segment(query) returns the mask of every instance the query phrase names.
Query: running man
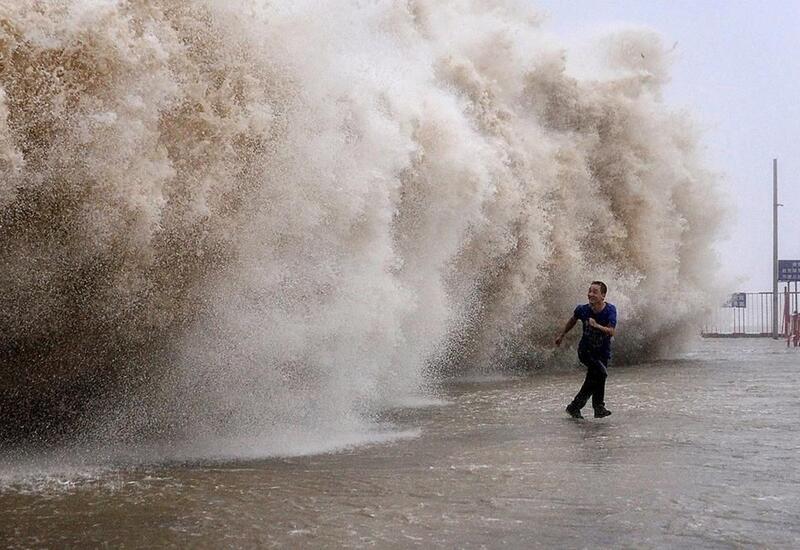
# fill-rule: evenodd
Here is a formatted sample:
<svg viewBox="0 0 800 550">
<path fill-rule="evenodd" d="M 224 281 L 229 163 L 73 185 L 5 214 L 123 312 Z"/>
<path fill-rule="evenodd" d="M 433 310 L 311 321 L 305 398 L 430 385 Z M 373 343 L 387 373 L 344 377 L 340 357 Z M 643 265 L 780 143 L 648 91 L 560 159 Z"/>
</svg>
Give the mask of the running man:
<svg viewBox="0 0 800 550">
<path fill-rule="evenodd" d="M 617 321 L 616 307 L 612 304 L 604 301 L 607 291 L 607 285 L 600 281 L 592 281 L 588 291 L 588 303 L 576 307 L 572 316 L 567 322 L 563 330 L 555 339 L 555 345 L 560 346 L 563 338 L 576 324 L 579 319 L 583 326 L 583 333 L 578 348 L 578 358 L 587 368 L 586 378 L 580 390 L 573 400 L 566 408 L 567 413 L 574 418 L 583 418 L 580 412 L 591 395 L 595 418 L 602 418 L 612 413 L 605 406 L 604 399 L 605 383 L 607 376 L 607 368 L 611 354 L 611 339 L 614 335 Z"/>
</svg>

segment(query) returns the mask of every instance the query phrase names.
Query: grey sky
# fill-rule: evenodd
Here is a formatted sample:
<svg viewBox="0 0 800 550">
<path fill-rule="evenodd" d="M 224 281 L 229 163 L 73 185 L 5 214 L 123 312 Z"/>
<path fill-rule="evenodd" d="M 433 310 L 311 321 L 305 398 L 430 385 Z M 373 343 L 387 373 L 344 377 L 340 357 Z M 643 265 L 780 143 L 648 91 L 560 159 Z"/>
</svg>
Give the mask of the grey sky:
<svg viewBox="0 0 800 550">
<path fill-rule="evenodd" d="M 711 166 L 725 174 L 722 185 L 734 209 L 731 214 L 730 239 L 718 245 L 724 273 L 738 280 L 735 290 L 752 291 L 772 289 L 772 158 L 778 158 L 780 211 L 779 254 L 780 259 L 800 259 L 800 75 L 800 0 L 728 1 L 717 0 L 671 1 L 638 0 L 530 0 L 551 16 L 544 26 L 570 46 L 608 27 L 645 26 L 661 33 L 667 46 L 677 42 L 671 82 L 665 92 L 665 99 L 669 104 L 691 111 L 705 131 L 703 140 Z"/>
</svg>

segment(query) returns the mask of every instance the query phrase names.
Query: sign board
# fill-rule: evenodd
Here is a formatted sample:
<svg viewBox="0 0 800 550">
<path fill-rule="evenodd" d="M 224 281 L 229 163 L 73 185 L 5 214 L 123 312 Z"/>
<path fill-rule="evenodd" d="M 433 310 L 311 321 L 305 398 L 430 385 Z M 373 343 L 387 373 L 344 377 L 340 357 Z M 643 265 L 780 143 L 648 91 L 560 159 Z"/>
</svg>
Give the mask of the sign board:
<svg viewBox="0 0 800 550">
<path fill-rule="evenodd" d="M 723 307 L 742 308 L 746 308 L 746 293 L 733 293 L 730 297 L 723 305 Z"/>
<path fill-rule="evenodd" d="M 778 260 L 778 281 L 784 282 L 785 281 L 800 281 L 800 260 Z"/>
</svg>

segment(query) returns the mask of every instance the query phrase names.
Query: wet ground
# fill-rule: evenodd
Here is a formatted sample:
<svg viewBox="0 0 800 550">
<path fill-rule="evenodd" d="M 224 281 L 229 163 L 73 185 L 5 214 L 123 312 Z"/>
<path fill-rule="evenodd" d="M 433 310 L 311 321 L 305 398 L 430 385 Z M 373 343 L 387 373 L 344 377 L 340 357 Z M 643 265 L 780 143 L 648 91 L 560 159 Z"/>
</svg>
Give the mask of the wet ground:
<svg viewBox="0 0 800 550">
<path fill-rule="evenodd" d="M 562 410 L 581 384 L 581 371 L 540 373 L 524 379 L 475 381 L 445 388 L 445 405 L 394 412 L 393 421 L 402 429 L 417 431 L 416 437 L 319 456 L 218 463 L 156 465 L 101 472 L 14 480 L 13 472 L 2 472 L 0 488 L 0 547 L 186 547 L 441 548 L 632 547 L 720 548 L 741 547 L 799 548 L 800 544 L 800 351 L 770 340 L 729 340 L 699 342 L 697 351 L 669 361 L 610 370 L 606 403 L 615 413 L 606 419 L 571 420 Z"/>
</svg>

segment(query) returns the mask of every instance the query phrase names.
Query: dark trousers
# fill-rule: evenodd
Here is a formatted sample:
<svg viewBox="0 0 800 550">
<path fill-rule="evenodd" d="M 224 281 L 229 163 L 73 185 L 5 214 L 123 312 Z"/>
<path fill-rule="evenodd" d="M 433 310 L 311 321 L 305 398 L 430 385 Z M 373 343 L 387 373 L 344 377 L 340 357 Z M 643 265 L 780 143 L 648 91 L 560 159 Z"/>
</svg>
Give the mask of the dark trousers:
<svg viewBox="0 0 800 550">
<path fill-rule="evenodd" d="M 575 397 L 571 405 L 575 409 L 579 410 L 585 406 L 590 396 L 592 399 L 592 405 L 595 410 L 604 408 L 605 405 L 604 400 L 605 382 L 607 377 L 607 359 L 588 353 L 579 351 L 579 359 L 587 368 L 587 372 L 585 380 L 577 395 Z"/>
</svg>

